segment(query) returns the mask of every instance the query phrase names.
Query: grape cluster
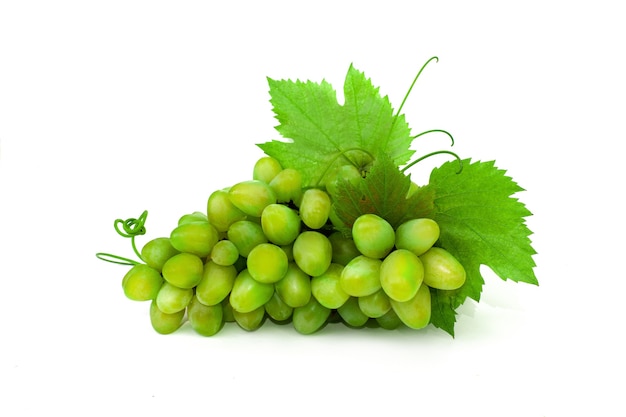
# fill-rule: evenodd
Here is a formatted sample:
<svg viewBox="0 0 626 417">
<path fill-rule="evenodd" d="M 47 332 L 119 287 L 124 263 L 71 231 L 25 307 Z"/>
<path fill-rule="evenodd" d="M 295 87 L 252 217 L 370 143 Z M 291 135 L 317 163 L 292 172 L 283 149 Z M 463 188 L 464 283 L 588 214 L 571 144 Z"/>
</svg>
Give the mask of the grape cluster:
<svg viewBox="0 0 626 417">
<path fill-rule="evenodd" d="M 215 335 L 228 322 L 235 322 L 248 332 L 259 328 L 267 317 L 277 323 L 289 323 L 301 334 L 312 334 L 331 321 L 341 321 L 352 328 L 372 324 L 391 330 L 403 325 L 417 330 L 429 324 L 431 311 L 430 288 L 449 290 L 459 288 L 465 281 L 465 269 L 450 253 L 434 245 L 439 238 L 439 227 L 433 219 L 423 218 L 408 220 L 395 229 L 384 219 L 374 214 L 364 214 L 357 218 L 348 237 L 337 231 L 332 201 L 327 191 L 336 185 L 336 179 L 327 181 L 325 187 L 303 189 L 300 173 L 294 169 L 281 167 L 277 160 L 266 156 L 256 162 L 251 179 L 214 192 L 209 196 L 206 213 L 196 212 L 182 216 L 169 236 L 150 240 L 141 250 L 142 263 L 134 265 L 122 279 L 124 295 L 133 300 L 150 302 L 150 318 L 153 328 L 160 334 L 173 333 L 187 320 L 196 332 L 205 336 Z M 335 171 L 348 180 L 360 178 L 360 173 L 348 167 Z"/>
</svg>

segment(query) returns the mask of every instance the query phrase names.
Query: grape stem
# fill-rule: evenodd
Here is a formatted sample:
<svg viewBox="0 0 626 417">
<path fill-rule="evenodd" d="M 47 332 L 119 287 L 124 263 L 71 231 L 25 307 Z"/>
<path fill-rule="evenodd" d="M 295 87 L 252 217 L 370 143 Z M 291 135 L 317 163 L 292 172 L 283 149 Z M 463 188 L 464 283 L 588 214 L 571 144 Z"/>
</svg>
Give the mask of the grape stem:
<svg viewBox="0 0 626 417">
<path fill-rule="evenodd" d="M 131 239 L 132 248 L 138 258 L 142 261 L 144 261 L 140 253 L 137 249 L 134 237 L 143 235 L 146 233 L 145 224 L 149 211 L 145 210 L 138 218 L 130 218 L 125 220 L 117 219 L 114 222 L 114 229 L 120 236 Z M 132 266 L 141 263 L 121 256 L 100 252 L 96 253 L 96 257 L 102 260 L 113 263 Z M 123 230 L 120 230 L 120 224 L 121 226 Z"/>
</svg>

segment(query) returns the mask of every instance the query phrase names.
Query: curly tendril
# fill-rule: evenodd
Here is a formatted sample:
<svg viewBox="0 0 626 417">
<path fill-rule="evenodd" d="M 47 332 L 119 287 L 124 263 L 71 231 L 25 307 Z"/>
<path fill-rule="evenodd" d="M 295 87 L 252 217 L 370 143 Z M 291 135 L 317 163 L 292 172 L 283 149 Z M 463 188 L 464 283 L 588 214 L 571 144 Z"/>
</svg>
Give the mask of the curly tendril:
<svg viewBox="0 0 626 417">
<path fill-rule="evenodd" d="M 146 232 L 145 223 L 147 218 L 148 212 L 146 209 L 138 218 L 130 218 L 125 220 L 117 219 L 114 222 L 115 231 L 121 236 L 126 238 L 130 238 L 133 250 L 139 259 L 143 260 L 141 255 L 136 246 L 134 237 L 144 235 Z M 116 255 L 101 252 L 96 254 L 96 257 L 102 260 L 113 263 L 132 266 L 141 263 L 130 259 Z M 119 229 L 121 225 L 122 230 Z"/>
<path fill-rule="evenodd" d="M 425 63 L 423 65 L 417 74 L 404 97 L 396 113 L 396 117 L 400 114 L 403 107 L 411 92 L 419 77 L 425 68 L 430 62 L 434 60 L 438 63 L 438 58 L 437 56 L 433 56 Z"/>
<path fill-rule="evenodd" d="M 412 137 L 411 138 L 411 139 L 415 139 L 426 134 L 431 133 L 437 132 L 446 134 L 451 140 L 451 146 L 454 146 L 454 139 L 452 135 L 448 132 L 444 130 L 438 129 L 433 129 L 431 130 L 425 131 L 416 135 Z"/>
<path fill-rule="evenodd" d="M 463 169 L 463 164 L 461 158 L 455 153 L 451 151 L 443 150 L 439 150 L 441 151 L 436 151 L 422 156 L 404 167 L 401 170 L 402 173 L 406 172 L 410 168 L 420 162 L 429 157 L 440 154 L 447 154 L 451 155 L 455 157 L 459 164 L 459 171 L 458 169 L 457 174 L 461 173 Z"/>
</svg>

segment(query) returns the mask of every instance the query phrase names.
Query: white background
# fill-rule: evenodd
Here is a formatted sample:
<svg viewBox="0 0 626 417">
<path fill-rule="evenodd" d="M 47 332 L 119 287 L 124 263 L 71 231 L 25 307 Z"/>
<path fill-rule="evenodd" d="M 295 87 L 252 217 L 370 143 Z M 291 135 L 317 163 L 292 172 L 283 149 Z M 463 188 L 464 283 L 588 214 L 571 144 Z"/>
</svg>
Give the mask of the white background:
<svg viewBox="0 0 626 417">
<path fill-rule="evenodd" d="M 0 416 L 65 415 L 208 415 L 218 411 L 231 415 L 369 415 L 380 414 L 518 416 L 624 415 L 624 281 L 623 155 L 626 65 L 623 44 L 626 34 L 618 2 L 600 1 L 449 2 L 354 1 L 306 1 L 174 2 L 156 1 L 57 2 L 2 1 L 0 11 Z M 486 269 L 482 302 L 469 302 L 460 309 L 455 339 L 432 327 L 422 331 L 352 330 L 336 325 L 310 337 L 267 323 L 255 333 L 230 325 L 213 338 L 203 338 L 186 327 L 170 336 L 157 335 L 150 327 L 147 304 L 128 301 L 120 290 L 125 267 L 101 262 L 93 255 L 100 250 L 132 257 L 130 242 L 115 234 L 113 219 L 135 217 L 148 208 L 147 239 L 168 234 L 182 213 L 204 210 L 209 192 L 250 177 L 252 165 L 261 154 L 255 144 L 277 138 L 265 77 L 328 80 L 340 91 L 350 62 L 365 72 L 397 108 L 420 65 L 433 55 L 440 57 L 422 75 L 404 109 L 413 130 L 446 129 L 455 136 L 457 154 L 479 160 L 494 160 L 527 191 L 516 195 L 528 206 L 539 287 L 502 281 Z M 419 154 L 449 147 L 447 138 L 433 134 L 414 143 Z M 414 178 L 426 179 L 430 170 L 447 159 L 441 155 L 414 169 Z"/>
</svg>

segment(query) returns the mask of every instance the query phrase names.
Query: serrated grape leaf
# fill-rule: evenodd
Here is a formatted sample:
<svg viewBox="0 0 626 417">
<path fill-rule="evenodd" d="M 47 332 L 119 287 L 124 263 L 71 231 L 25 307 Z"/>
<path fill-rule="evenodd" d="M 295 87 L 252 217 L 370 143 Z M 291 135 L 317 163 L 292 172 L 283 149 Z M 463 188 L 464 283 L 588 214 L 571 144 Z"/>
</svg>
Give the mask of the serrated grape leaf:
<svg viewBox="0 0 626 417">
<path fill-rule="evenodd" d="M 392 160 L 385 154 L 381 154 L 373 163 L 365 178 L 355 184 L 347 181 L 339 181 L 336 195 L 332 195 L 335 213 L 347 229 L 351 228 L 355 220 L 362 214 L 373 213 L 387 220 L 395 229 L 410 216 L 417 217 L 432 212 L 432 207 L 429 200 L 421 193 L 417 193 L 407 198 L 411 182 L 410 176 L 406 175 L 400 171 Z"/>
<path fill-rule="evenodd" d="M 406 163 L 412 155 L 410 130 L 403 115 L 394 115 L 388 96 L 382 97 L 379 91 L 365 75 L 350 65 L 344 84 L 345 105 L 338 104 L 336 92 L 327 81 L 318 83 L 286 80 L 275 80 L 268 78 L 270 89 L 270 101 L 279 124 L 275 128 L 287 141 L 275 140 L 257 145 L 268 155 L 278 160 L 284 168 L 298 169 L 302 173 L 304 187 L 321 185 L 325 175 L 337 164 L 352 163 L 357 166 L 365 166 L 382 153 L 387 153 L 397 166 Z"/>
<path fill-rule="evenodd" d="M 525 223 L 525 218 L 532 214 L 513 194 L 524 190 L 501 170 L 495 167 L 494 161 L 473 163 L 467 158 L 463 163 L 463 171 L 457 175 L 457 162 L 448 162 L 432 171 L 427 187 L 432 192 L 433 211 L 430 217 L 437 221 L 442 232 L 437 244 L 452 253 L 466 269 L 466 283 L 457 291 L 432 290 L 433 302 L 432 324 L 453 335 L 456 310 L 468 297 L 476 301 L 480 300 L 484 280 L 480 272 L 481 264 L 490 267 L 501 279 L 538 285 L 538 281 L 533 270 L 535 263 L 532 257 L 535 253 L 529 237 L 531 233 Z"/>
</svg>

